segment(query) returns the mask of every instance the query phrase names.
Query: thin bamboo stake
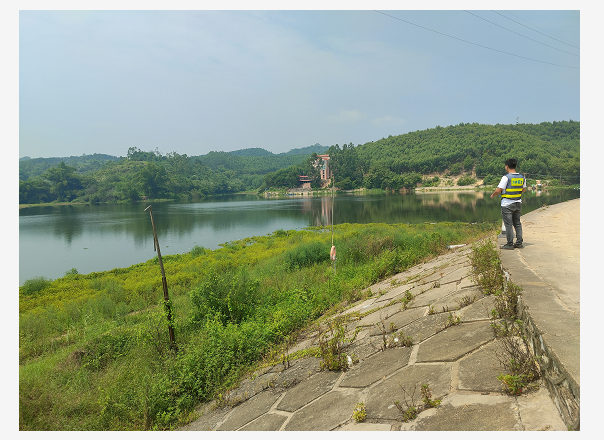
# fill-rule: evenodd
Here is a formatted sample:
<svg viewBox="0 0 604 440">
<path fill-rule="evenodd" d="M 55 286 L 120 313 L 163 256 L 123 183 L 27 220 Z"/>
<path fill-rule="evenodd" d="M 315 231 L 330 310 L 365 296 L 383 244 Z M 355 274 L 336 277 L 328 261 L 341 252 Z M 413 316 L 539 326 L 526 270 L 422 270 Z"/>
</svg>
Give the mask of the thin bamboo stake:
<svg viewBox="0 0 604 440">
<path fill-rule="evenodd" d="M 158 254 L 158 258 L 162 276 L 162 283 L 164 295 L 164 305 L 167 315 L 169 336 L 170 340 L 170 346 L 176 353 L 177 349 L 175 340 L 173 320 L 172 321 L 171 305 L 169 297 L 166 277 L 161 255 L 160 249 L 153 217 L 151 205 L 149 205 L 144 211 L 149 210 L 152 225 L 154 240 L 154 250 L 156 250 Z"/>
</svg>

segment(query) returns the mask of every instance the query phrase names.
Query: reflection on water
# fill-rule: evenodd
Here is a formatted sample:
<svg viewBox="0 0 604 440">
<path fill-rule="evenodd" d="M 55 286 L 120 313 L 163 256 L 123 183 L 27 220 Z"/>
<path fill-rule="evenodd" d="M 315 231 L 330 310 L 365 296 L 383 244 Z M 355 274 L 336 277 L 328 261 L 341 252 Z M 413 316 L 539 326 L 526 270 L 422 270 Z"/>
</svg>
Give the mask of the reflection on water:
<svg viewBox="0 0 604 440">
<path fill-rule="evenodd" d="M 469 191 L 416 194 L 352 194 L 321 197 L 305 197 L 281 199 L 266 199 L 251 195 L 229 196 L 196 203 L 163 202 L 153 204 L 154 217 L 162 251 L 165 255 L 187 252 L 197 245 L 215 249 L 222 243 L 253 236 L 265 235 L 279 229 L 298 229 L 310 226 L 328 226 L 334 223 L 410 223 L 454 221 L 471 222 L 500 221 L 499 200 L 490 200 L 490 192 Z M 117 204 L 38 207 L 21 209 L 19 213 L 19 276 L 21 284 L 27 279 L 37 276 L 57 278 L 73 267 L 82 273 L 112 269 L 145 261 L 154 257 L 152 231 L 148 213 L 143 211 L 147 204 Z M 558 190 L 539 193 L 528 192 L 523 195 L 523 214 L 547 204 L 553 204 L 579 197 L 579 190 Z"/>
</svg>

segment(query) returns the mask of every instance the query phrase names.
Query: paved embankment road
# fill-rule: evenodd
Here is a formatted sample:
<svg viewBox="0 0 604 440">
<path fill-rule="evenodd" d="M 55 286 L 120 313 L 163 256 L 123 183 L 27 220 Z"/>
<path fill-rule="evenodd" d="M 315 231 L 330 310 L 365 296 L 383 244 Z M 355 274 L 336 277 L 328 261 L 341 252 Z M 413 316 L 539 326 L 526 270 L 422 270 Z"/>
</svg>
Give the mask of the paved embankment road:
<svg viewBox="0 0 604 440">
<path fill-rule="evenodd" d="M 540 366 L 545 378 L 546 385 L 566 423 L 576 430 L 579 426 L 580 378 L 580 198 L 553 205 L 545 206 L 521 217 L 524 249 L 501 250 L 502 265 L 513 283 L 523 288 L 519 310 L 532 344 L 535 354 L 541 357 Z M 506 240 L 500 235 L 499 244 L 504 244 Z"/>
</svg>

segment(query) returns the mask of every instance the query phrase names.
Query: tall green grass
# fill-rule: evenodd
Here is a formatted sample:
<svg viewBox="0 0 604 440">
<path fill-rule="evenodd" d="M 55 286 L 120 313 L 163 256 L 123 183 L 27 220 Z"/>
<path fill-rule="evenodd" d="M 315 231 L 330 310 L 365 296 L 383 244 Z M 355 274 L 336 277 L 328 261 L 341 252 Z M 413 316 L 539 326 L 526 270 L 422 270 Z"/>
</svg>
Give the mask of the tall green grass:
<svg viewBox="0 0 604 440">
<path fill-rule="evenodd" d="M 300 329 L 333 307 L 362 298 L 362 290 L 377 281 L 445 251 L 447 245 L 467 242 L 492 232 L 496 226 L 489 224 L 442 223 L 434 225 L 339 225 L 334 227 L 334 240 L 337 250 L 337 270 L 335 274 L 329 256 L 332 235 L 319 228 L 297 231 L 278 231 L 274 234 L 227 243 L 217 250 L 197 249 L 187 254 L 163 257 L 171 299 L 178 352 L 170 351 L 159 268 L 156 260 L 121 269 L 85 275 L 73 274 L 48 283 L 33 294 L 20 287 L 19 424 L 21 430 L 123 430 L 168 429 L 186 422 L 196 404 L 214 397 L 236 383 L 246 371 L 291 333 Z"/>
</svg>

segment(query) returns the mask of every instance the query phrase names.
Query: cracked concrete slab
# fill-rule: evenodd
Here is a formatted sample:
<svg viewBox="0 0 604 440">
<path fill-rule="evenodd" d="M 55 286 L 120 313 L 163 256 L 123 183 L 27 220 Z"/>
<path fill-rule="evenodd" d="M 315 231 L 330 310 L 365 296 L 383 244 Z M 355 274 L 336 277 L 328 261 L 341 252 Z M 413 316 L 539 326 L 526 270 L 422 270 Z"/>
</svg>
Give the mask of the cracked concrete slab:
<svg viewBox="0 0 604 440">
<path fill-rule="evenodd" d="M 451 377 L 451 367 L 447 364 L 421 365 L 415 364 L 403 368 L 382 382 L 370 388 L 366 404 L 366 410 L 367 418 L 391 420 L 400 420 L 401 415 L 394 402 L 399 400 L 403 405 L 405 398 L 403 387 L 408 394 L 407 398 L 409 401 L 415 388 L 414 401 L 421 404 L 421 385 L 425 383 L 430 385 L 433 399 L 438 399 L 450 391 Z"/>
<path fill-rule="evenodd" d="M 421 308 L 413 308 L 398 313 L 384 320 L 385 328 L 388 334 L 390 331 L 390 323 L 394 324 L 396 330 L 397 330 L 414 321 L 420 318 L 425 314 L 425 310 Z M 383 332 L 381 326 L 374 325 L 370 331 L 370 336 L 382 335 Z"/>
<path fill-rule="evenodd" d="M 202 406 L 202 407 L 198 412 L 202 414 L 199 418 L 189 424 L 178 429 L 182 431 L 212 431 L 226 416 L 232 409 L 231 407 L 223 407 L 221 408 L 215 407 L 215 402 L 210 402 Z"/>
<path fill-rule="evenodd" d="M 461 390 L 469 390 L 481 392 L 502 392 L 502 383 L 496 378 L 503 370 L 495 354 L 498 348 L 497 342 L 493 341 L 477 351 L 465 357 L 459 361 L 459 370 L 458 375 L 459 381 L 458 388 Z"/>
<path fill-rule="evenodd" d="M 444 275 L 440 280 L 441 285 L 459 281 L 469 276 L 472 269 L 466 266 L 465 267 L 461 267 L 452 272 Z"/>
<path fill-rule="evenodd" d="M 342 390 L 336 390 L 328 393 L 296 412 L 291 418 L 283 430 L 290 431 L 329 431 L 348 421 L 351 417 L 355 406 L 359 399 L 359 392 L 355 390 L 350 391 Z"/>
<path fill-rule="evenodd" d="M 494 333 L 490 326 L 489 322 L 479 322 L 460 323 L 442 331 L 431 338 L 425 341 L 420 344 L 417 359 L 418 362 L 438 362 L 455 361 L 464 355 L 494 339 Z"/>
<path fill-rule="evenodd" d="M 467 278 L 463 278 L 460 284 L 457 285 L 457 290 L 463 289 L 469 287 L 476 287 L 477 285 L 477 283 L 470 279 L 472 278 L 468 277 Z"/>
<path fill-rule="evenodd" d="M 288 417 L 278 414 L 264 414 L 257 419 L 240 429 L 240 431 L 278 431 Z"/>
<path fill-rule="evenodd" d="M 392 425 L 384 423 L 369 423 L 365 422 L 363 423 L 349 423 L 340 427 L 335 430 L 337 431 L 391 431 Z"/>
<path fill-rule="evenodd" d="M 233 402 L 244 401 L 256 395 L 266 389 L 269 388 L 271 383 L 278 377 L 278 373 L 271 371 L 255 378 L 245 379 L 241 382 L 240 386 L 234 390 L 228 395 L 227 400 Z"/>
<path fill-rule="evenodd" d="M 481 300 L 484 296 L 480 290 L 476 288 L 471 288 L 458 291 L 437 301 L 435 301 L 432 305 L 437 312 L 441 312 L 443 308 L 447 311 L 454 311 L 459 309 L 460 302 L 467 298 L 475 298 L 475 301 Z"/>
<path fill-rule="evenodd" d="M 334 317 L 344 316 L 352 313 L 357 312 L 361 313 L 372 306 L 372 304 L 379 298 L 372 297 L 361 301 L 354 304 L 349 308 L 340 313 L 335 315 Z"/>
<path fill-rule="evenodd" d="M 489 296 L 484 296 L 468 306 L 467 306 L 460 311 L 460 316 L 463 321 L 483 320 L 491 318 L 491 310 L 495 308 L 495 298 L 491 295 Z"/>
<path fill-rule="evenodd" d="M 378 323 L 383 319 L 387 319 L 392 316 L 402 311 L 402 304 L 398 303 L 386 307 L 382 307 L 386 304 L 382 304 L 381 308 L 370 313 L 357 322 L 356 325 L 358 327 L 369 327 L 373 326 Z"/>
<path fill-rule="evenodd" d="M 344 351 L 351 356 L 355 355 L 357 359 L 364 359 L 380 351 L 381 345 L 374 342 L 372 338 L 366 337 L 356 341 L 352 344 Z M 368 337 L 370 331 L 363 331 Z"/>
<path fill-rule="evenodd" d="M 308 358 L 304 358 L 290 361 L 290 367 L 283 370 L 275 377 L 273 382 L 276 387 L 289 387 L 294 383 L 299 382 L 319 372 L 321 360 L 315 357 Z"/>
<path fill-rule="evenodd" d="M 342 373 L 331 371 L 322 371 L 324 372 L 318 373 L 287 391 L 285 396 L 278 404 L 276 409 L 284 411 L 293 412 L 307 404 L 318 397 L 330 391 Z"/>
<path fill-rule="evenodd" d="M 427 306 L 449 295 L 453 294 L 456 290 L 456 284 L 447 284 L 439 287 L 433 287 L 428 289 L 414 297 L 413 304 L 417 307 L 422 307 Z"/>
<path fill-rule="evenodd" d="M 355 365 L 347 372 L 339 386 L 342 387 L 350 387 L 363 388 L 389 375 L 398 369 L 407 365 L 411 352 L 411 348 L 405 347 L 403 348 L 395 348 L 389 349 L 374 355 Z"/>
<path fill-rule="evenodd" d="M 413 431 L 518 431 L 523 429 L 515 399 L 505 396 L 473 396 L 455 395 L 448 399 L 444 399 L 440 406 L 424 417 L 419 417 L 412 427 Z"/>
<path fill-rule="evenodd" d="M 546 388 L 543 386 L 536 391 L 521 395 L 516 398 L 518 405 L 520 414 L 525 430 L 534 431 L 567 431 L 568 429 L 560 417 L 557 409 L 552 401 L 552 399 Z"/>
<path fill-rule="evenodd" d="M 249 422 L 266 413 L 277 400 L 280 396 L 280 393 L 275 393 L 270 390 L 261 393 L 251 398 L 245 402 L 235 407 L 225 420 L 215 429 L 219 431 L 229 431 L 236 430 Z"/>
<path fill-rule="evenodd" d="M 404 335 L 412 338 L 413 344 L 417 344 L 434 335 L 440 331 L 443 328 L 446 321 L 446 316 L 442 314 L 434 314 L 432 315 L 426 315 L 400 329 Z"/>
<path fill-rule="evenodd" d="M 404 295 L 406 291 L 411 289 L 415 286 L 412 284 L 405 284 L 402 286 L 397 286 L 387 293 L 377 298 L 376 299 L 376 303 L 380 302 L 389 301 L 401 295 Z"/>
</svg>

